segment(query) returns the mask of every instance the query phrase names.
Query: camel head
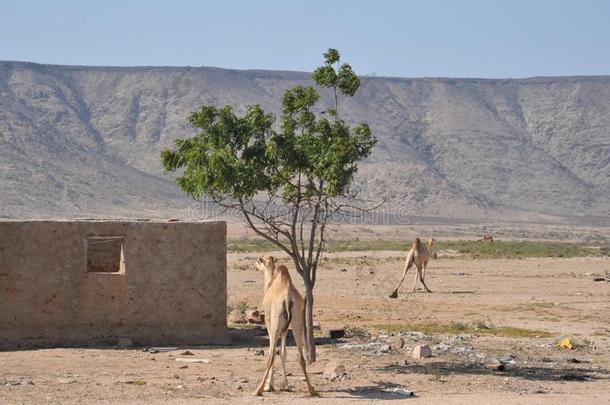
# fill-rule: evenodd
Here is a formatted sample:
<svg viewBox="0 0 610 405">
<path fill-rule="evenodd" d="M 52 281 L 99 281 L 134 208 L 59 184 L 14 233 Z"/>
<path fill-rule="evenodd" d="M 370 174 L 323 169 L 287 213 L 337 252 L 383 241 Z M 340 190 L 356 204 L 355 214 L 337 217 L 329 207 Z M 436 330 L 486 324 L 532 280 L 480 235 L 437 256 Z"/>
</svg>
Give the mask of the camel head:
<svg viewBox="0 0 610 405">
<path fill-rule="evenodd" d="M 275 264 L 276 260 L 273 256 L 260 256 L 255 264 L 254 269 L 257 271 L 261 271 L 272 270 L 275 268 Z"/>
<path fill-rule="evenodd" d="M 436 242 L 436 239 L 432 238 L 430 238 L 428 242 L 429 242 L 429 246 L 433 246 Z"/>
</svg>

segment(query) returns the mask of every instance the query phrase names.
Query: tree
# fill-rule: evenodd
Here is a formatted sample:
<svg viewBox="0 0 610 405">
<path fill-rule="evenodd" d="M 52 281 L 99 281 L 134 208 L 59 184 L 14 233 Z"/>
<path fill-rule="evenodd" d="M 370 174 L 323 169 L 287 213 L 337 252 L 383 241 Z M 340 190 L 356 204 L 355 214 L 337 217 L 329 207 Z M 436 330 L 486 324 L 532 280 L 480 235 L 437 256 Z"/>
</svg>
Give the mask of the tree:
<svg viewBox="0 0 610 405">
<path fill-rule="evenodd" d="M 321 97 L 314 86 L 297 86 L 286 91 L 282 100 L 282 113 L 278 126 L 273 115 L 264 111 L 259 105 L 251 105 L 243 116 L 236 115 L 231 106 L 217 107 L 205 105 L 190 116 L 189 123 L 201 132 L 191 138 L 176 140 L 173 148 L 164 150 L 160 155 L 165 171 L 180 171 L 175 181 L 183 191 L 195 198 L 208 197 L 221 206 L 239 213 L 249 228 L 284 251 L 293 261 L 297 272 L 302 278 L 305 286 L 306 312 L 306 330 L 309 347 L 308 359 L 311 363 L 316 359 L 313 335 L 313 291 L 321 255 L 324 248 L 326 223 L 333 215 L 342 210 L 356 197 L 350 190 L 359 162 L 368 156 L 377 141 L 365 122 L 352 128 L 340 119 L 338 112 L 340 96 L 354 96 L 361 82 L 349 64 L 341 64 L 338 50 L 330 49 L 324 54 L 325 64 L 314 71 L 312 78 L 320 87 L 332 89 L 333 105 L 317 115 L 313 110 Z"/>
</svg>

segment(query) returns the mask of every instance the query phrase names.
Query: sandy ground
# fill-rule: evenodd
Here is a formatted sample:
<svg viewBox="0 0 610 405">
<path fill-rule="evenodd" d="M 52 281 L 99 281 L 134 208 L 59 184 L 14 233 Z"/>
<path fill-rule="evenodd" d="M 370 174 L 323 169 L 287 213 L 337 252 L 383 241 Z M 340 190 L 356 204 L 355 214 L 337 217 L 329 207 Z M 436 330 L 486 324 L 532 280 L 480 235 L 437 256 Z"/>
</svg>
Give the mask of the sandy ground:
<svg viewBox="0 0 610 405">
<path fill-rule="evenodd" d="M 289 348 L 287 367 L 292 390 L 266 393 L 262 399 L 249 396 L 260 380 L 266 358 L 254 355 L 254 349 L 263 331 L 254 329 L 231 330 L 235 344 L 230 347 L 188 347 L 194 356 L 181 355 L 187 348 L 169 352 L 152 354 L 141 349 L 90 348 L 0 352 L 0 403 L 173 403 L 299 403 L 325 404 L 387 402 L 486 404 L 503 402 L 524 404 L 557 403 L 601 404 L 610 402 L 610 283 L 592 281 L 610 269 L 610 259 L 581 258 L 577 259 L 482 260 L 440 259 L 431 262 L 426 279 L 433 294 L 410 293 L 413 278 L 411 273 L 397 300 L 387 298 L 401 274 L 402 252 L 348 252 L 327 255 L 318 277 L 315 308 L 316 318 L 321 324 L 317 363 L 310 368 L 312 381 L 322 397 L 311 399 L 306 397 L 294 347 Z M 229 262 L 229 304 L 261 305 L 262 275 L 250 269 L 255 254 L 231 254 Z M 453 321 L 466 325 L 483 324 L 493 328 L 516 327 L 550 333 L 525 338 L 492 335 L 487 333 L 427 334 L 407 333 L 400 337 L 399 330 L 412 331 L 415 325 L 450 325 Z M 372 335 L 332 341 L 322 338 L 329 329 L 346 325 L 365 327 Z M 343 379 L 328 381 L 322 372 L 326 364 L 333 360 L 344 363 L 347 373 Z M 428 343 L 434 351 L 434 357 L 416 360 L 411 357 L 411 348 L 420 343 Z M 554 343 L 568 335 L 578 346 L 573 350 L 558 349 Z M 405 398 L 391 392 L 397 387 L 413 391 L 416 397 Z M 175 358 L 208 359 L 209 363 L 180 363 Z M 505 371 L 489 369 L 499 361 L 505 362 Z"/>
</svg>

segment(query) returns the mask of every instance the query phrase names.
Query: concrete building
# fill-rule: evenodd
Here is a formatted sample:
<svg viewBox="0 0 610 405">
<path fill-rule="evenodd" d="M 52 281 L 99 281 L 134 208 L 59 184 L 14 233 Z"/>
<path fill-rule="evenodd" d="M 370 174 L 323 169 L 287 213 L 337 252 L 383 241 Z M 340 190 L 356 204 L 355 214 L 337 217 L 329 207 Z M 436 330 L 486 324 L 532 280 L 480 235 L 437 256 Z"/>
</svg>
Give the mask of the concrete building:
<svg viewBox="0 0 610 405">
<path fill-rule="evenodd" d="M 220 222 L 90 221 L 0 221 L 0 347 L 32 347 L 48 345 L 115 344 L 119 338 L 129 338 L 137 345 L 225 343 L 229 341 L 226 326 L 227 279 L 226 274 L 226 223 Z"/>
</svg>

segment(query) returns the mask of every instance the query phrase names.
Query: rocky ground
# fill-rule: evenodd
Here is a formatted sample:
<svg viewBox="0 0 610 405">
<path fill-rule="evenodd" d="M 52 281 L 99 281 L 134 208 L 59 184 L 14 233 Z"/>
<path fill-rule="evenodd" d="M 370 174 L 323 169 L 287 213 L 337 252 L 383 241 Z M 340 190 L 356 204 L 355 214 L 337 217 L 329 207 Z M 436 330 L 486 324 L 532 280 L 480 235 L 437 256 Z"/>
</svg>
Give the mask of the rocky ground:
<svg viewBox="0 0 610 405">
<path fill-rule="evenodd" d="M 411 276 L 397 300 L 387 298 L 401 274 L 401 252 L 346 252 L 327 255 L 316 286 L 315 312 L 321 328 L 318 334 L 318 362 L 308 369 L 321 398 L 306 401 L 312 403 L 339 403 L 410 400 L 419 403 L 489 403 L 500 401 L 511 403 L 608 403 L 610 399 L 610 283 L 592 280 L 610 270 L 610 258 L 500 260 L 469 260 L 462 258 L 444 258 L 430 262 L 427 279 L 433 294 L 410 293 Z M 266 360 L 265 333 L 258 325 L 232 325 L 233 347 L 182 347 L 170 351 L 153 353 L 142 348 L 87 348 L 0 352 L 0 403 L 215 403 L 304 402 L 306 397 L 294 347 L 289 348 L 288 363 L 290 391 L 266 393 L 262 399 L 249 396 L 258 383 Z M 256 254 L 230 254 L 229 265 L 229 307 L 241 310 L 257 307 L 261 303 L 262 275 L 252 271 L 250 265 Z M 432 357 L 412 358 L 412 350 L 421 343 L 431 347 Z M 327 339 L 329 329 L 346 328 L 347 336 L 339 339 Z M 573 349 L 561 349 L 555 345 L 566 336 L 572 340 Z M 276 385 L 281 375 L 276 371 Z"/>
</svg>

